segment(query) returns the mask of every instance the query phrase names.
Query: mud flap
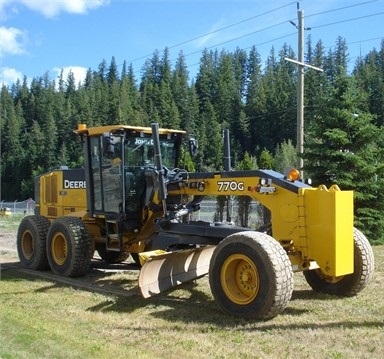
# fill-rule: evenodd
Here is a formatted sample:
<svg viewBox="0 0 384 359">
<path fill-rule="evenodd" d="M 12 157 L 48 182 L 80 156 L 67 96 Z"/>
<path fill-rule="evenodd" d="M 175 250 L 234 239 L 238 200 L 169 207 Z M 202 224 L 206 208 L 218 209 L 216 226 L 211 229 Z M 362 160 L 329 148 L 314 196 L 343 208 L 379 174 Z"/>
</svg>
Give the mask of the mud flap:
<svg viewBox="0 0 384 359">
<path fill-rule="evenodd" d="M 144 263 L 141 269 L 139 277 L 139 287 L 144 298 L 147 298 L 183 283 L 196 279 L 207 274 L 209 270 L 210 259 L 216 246 L 207 246 L 194 249 L 169 252 L 151 257 Z"/>
<path fill-rule="evenodd" d="M 335 185 L 328 189 L 324 186 L 319 186 L 318 188 L 305 191 L 305 197 L 306 211 L 305 215 L 306 223 L 306 233 L 308 240 L 308 256 L 316 261 L 325 275 L 335 277 L 353 273 L 354 267 L 353 210 L 353 191 L 342 191 Z"/>
</svg>

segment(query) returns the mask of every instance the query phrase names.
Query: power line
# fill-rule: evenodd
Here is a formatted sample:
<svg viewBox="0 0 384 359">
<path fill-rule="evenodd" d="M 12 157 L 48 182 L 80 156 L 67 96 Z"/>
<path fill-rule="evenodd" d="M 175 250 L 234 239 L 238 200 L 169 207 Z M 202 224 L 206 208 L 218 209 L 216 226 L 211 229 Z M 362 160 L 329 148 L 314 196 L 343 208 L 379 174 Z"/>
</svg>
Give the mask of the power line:
<svg viewBox="0 0 384 359">
<path fill-rule="evenodd" d="M 210 49 L 233 41 L 238 40 L 245 37 L 270 29 L 281 25 L 286 23 L 286 21 L 284 21 L 277 24 L 269 26 L 265 28 L 254 31 L 225 41 L 208 47 L 205 47 L 205 49 Z M 184 55 L 187 56 L 192 55 L 200 52 L 202 50 L 197 50 L 197 51 Z M 284 35 L 283 37 L 291 36 L 293 34 L 288 34 L 290 35 Z M 277 38 L 276 40 L 280 39 L 281 38 Z"/>
<path fill-rule="evenodd" d="M 347 43 L 347 45 L 349 44 L 353 44 L 367 42 L 372 41 L 379 40 L 384 38 L 384 35 L 383 37 L 379 37 L 362 40 L 359 40 Z"/>
<path fill-rule="evenodd" d="M 248 36 L 279 26 L 286 23 L 286 21 L 278 23 L 243 35 L 223 42 L 221 43 L 215 44 L 209 47 L 206 47 L 206 49 L 210 49 L 239 39 Z M 311 29 L 329 26 L 334 25 L 340 23 L 358 20 L 370 17 L 379 15 L 384 14 L 384 11 L 379 13 L 371 14 L 349 19 L 341 20 L 336 22 L 315 26 L 311 27 Z M 311 16 L 337 11 L 357 6 L 363 5 L 369 3 L 378 1 L 376 0 L 369 1 L 344 7 L 326 11 L 310 15 Z M 292 33 L 287 35 L 286 35 L 267 41 L 263 42 L 259 44 L 255 44 L 252 46 L 259 46 L 279 40 L 283 38 L 289 37 L 296 34 Z M 198 50 L 188 54 L 184 55 L 186 57 L 200 52 L 202 50 Z M 363 40 L 359 42 L 368 41 L 369 40 Z M 369 39 L 372 40 L 374 39 Z"/>
<path fill-rule="evenodd" d="M 313 26 L 312 29 L 324 27 L 338 24 L 362 19 L 367 18 L 384 14 L 384 12 L 378 12 L 380 13 L 376 13 L 353 18 L 341 20 L 334 22 L 329 23 L 321 25 Z"/>
<path fill-rule="evenodd" d="M 214 44 L 206 49 L 210 49 L 248 36 L 279 26 L 286 23 L 288 20 L 290 23 L 290 19 L 276 24 L 242 35 L 223 42 L 222 43 Z M 349 19 L 344 20 L 340 20 L 340 21 L 322 25 L 314 26 L 309 29 L 329 26 L 340 23 L 352 21 L 379 15 L 384 14 L 384 11 L 379 13 L 371 14 Z M 313 16 L 331 12 L 333 12 L 350 8 L 357 6 L 359 6 L 378 1 L 379 0 L 372 0 L 368 1 L 343 7 L 313 14 L 309 16 Z M 202 50 L 200 50 L 184 55 L 187 56 L 195 54 Z M 232 26 L 233 25 L 228 25 L 230 26 L 215 31 L 211 33 L 217 32 Z M 286 37 L 291 36 L 291 34 L 275 39 L 276 40 Z M 207 36 L 212 33 L 204 35 L 194 39 L 196 39 Z M 187 43 L 194 40 L 190 40 L 182 43 L 181 44 Z M 245 21 L 241 21 L 235 24 L 236 25 Z M 293 4 L 291 3 L 284 6 L 284 7 Z M 244 20 L 246 21 L 253 18 L 248 18 L 250 19 Z M 270 13 L 266 12 L 263 14 Z M 252 17 L 254 18 L 258 16 Z M 267 42 L 271 42 L 272 40 Z"/>
<path fill-rule="evenodd" d="M 384 35 L 383 37 L 379 37 L 367 39 L 359 40 L 350 42 L 346 42 L 346 45 L 359 44 L 366 42 L 379 40 L 383 40 L 384 39 Z M 330 46 L 324 45 L 324 48 L 328 48 L 331 49 L 337 46 L 338 45 L 332 45 Z M 360 56 L 355 56 L 350 59 L 354 58 L 358 58 Z"/>
<path fill-rule="evenodd" d="M 254 46 L 257 48 L 257 47 L 265 45 L 269 43 L 276 42 L 274 41 L 280 40 L 284 38 L 290 37 L 296 35 L 296 33 L 292 33 L 285 35 L 269 40 L 256 44 L 253 45 L 244 49 L 245 50 L 246 50 Z M 200 64 L 200 62 L 196 62 L 196 63 L 187 66 L 187 68 L 188 68 L 196 66 Z M 200 52 L 201 50 L 190 53 L 186 55 L 183 55 L 186 57 Z M 215 45 L 213 46 L 205 49 L 209 49 L 216 46 L 218 45 Z M 174 60 L 176 59 L 172 59 L 172 61 Z"/>
<path fill-rule="evenodd" d="M 216 30 L 207 33 L 168 47 L 170 49 L 183 45 L 196 40 L 241 24 L 251 20 L 271 13 L 296 3 L 297 2 L 291 2 L 279 7 L 251 17 L 237 22 Z M 211 49 L 248 36 L 275 28 L 290 21 L 286 20 L 273 25 L 268 26 L 222 42 L 204 48 L 207 49 Z M 338 21 L 321 25 L 313 26 L 310 28 L 313 29 L 335 25 L 341 23 L 359 20 L 384 14 L 384 12 L 376 13 Z M 306 16 L 306 18 L 347 9 L 353 7 L 365 5 L 371 3 L 379 1 L 377 0 L 371 0 L 355 4 L 346 6 L 312 14 Z M 255 44 L 251 46 L 259 46 L 279 40 L 288 37 L 295 35 L 293 34 L 289 34 L 266 41 L 259 44 Z M 183 55 L 186 57 L 200 53 L 202 49 Z M 153 54 L 149 54 L 127 62 L 132 62 L 149 57 Z M 197 63 L 186 67 L 192 67 L 199 63 Z M 361 42 L 366 40 L 362 40 Z"/>
<path fill-rule="evenodd" d="M 251 17 L 232 24 L 226 26 L 210 32 L 204 34 L 193 38 L 182 42 L 168 47 L 170 49 L 189 43 L 216 33 L 249 21 L 274 12 L 282 9 L 296 3 L 296 1 L 294 1 L 276 8 L 257 15 Z M 152 55 L 153 54 L 148 54 L 132 60 L 128 61 L 129 62 L 133 62 L 144 59 L 145 58 Z M 262 29 L 258 31 L 261 31 L 266 30 Z M 269 28 L 265 28 L 268 29 L 271 27 L 267 27 Z M 243 35 L 246 36 L 248 35 Z M 214 45 L 217 46 L 219 45 Z"/>
<path fill-rule="evenodd" d="M 249 21 L 277 11 L 296 3 L 298 1 L 294 1 L 268 11 L 237 22 L 218 29 L 196 37 L 190 39 L 168 47 L 168 49 L 172 49 L 180 46 L 197 40 L 208 36 L 222 31 L 235 26 L 242 24 Z M 263 28 L 226 41 L 221 43 L 210 46 L 209 48 L 211 48 L 225 44 L 229 42 L 237 40 L 254 34 L 260 32 L 276 27 L 285 23 L 290 20 L 287 20 L 280 23 Z M 377 2 L 379 0 L 371 0 L 367 1 L 342 7 L 321 12 L 305 16 L 306 18 L 315 16 L 327 13 L 343 10 L 354 7 L 359 6 L 365 5 L 373 2 Z M 143 56 L 127 61 L 131 63 L 140 60 L 145 59 L 153 54 L 148 54 Z M 328 25 L 327 23 L 326 25 L 322 25 L 313 27 L 311 28 L 316 28 Z M 201 51 L 197 51 L 190 54 L 195 54 Z M 345 20 L 344 22 L 354 20 L 353 19 L 349 20 Z M 373 16 L 375 15 L 367 15 L 367 17 Z M 336 25 L 339 22 L 335 22 Z M 333 25 L 331 22 L 329 25 Z"/>
<path fill-rule="evenodd" d="M 254 19 L 265 15 L 276 11 L 293 4 L 297 2 L 295 1 L 279 7 L 254 16 L 238 22 L 213 31 L 208 33 L 180 43 L 168 48 L 173 48 L 199 39 L 216 33 L 238 25 L 243 23 Z"/>
<path fill-rule="evenodd" d="M 369 1 L 363 2 L 356 4 L 354 4 L 338 8 L 324 11 L 308 15 L 305 16 L 305 18 L 307 18 L 315 16 L 320 15 L 337 11 L 348 9 L 354 7 L 363 5 L 374 2 L 376 2 L 379 0 L 371 0 Z"/>
</svg>

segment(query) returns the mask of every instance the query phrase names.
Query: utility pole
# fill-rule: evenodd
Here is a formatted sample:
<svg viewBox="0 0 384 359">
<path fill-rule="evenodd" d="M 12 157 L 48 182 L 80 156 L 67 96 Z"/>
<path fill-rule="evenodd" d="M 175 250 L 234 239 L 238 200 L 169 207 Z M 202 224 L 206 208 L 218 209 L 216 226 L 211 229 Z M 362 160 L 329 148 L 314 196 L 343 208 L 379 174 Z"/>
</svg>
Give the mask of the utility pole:
<svg viewBox="0 0 384 359">
<path fill-rule="evenodd" d="M 2 113 L 0 113 L 0 206 L 2 209 L 2 201 L 1 197 L 2 193 L 1 194 L 2 178 L 2 150 L 1 152 L 2 146 L 2 122 L 3 124 L 2 117 Z"/>
<path fill-rule="evenodd" d="M 305 67 L 310 68 L 319 71 L 323 72 L 324 71 L 320 68 L 310 65 L 304 63 L 304 30 L 310 30 L 310 28 L 304 28 L 304 11 L 299 9 L 299 4 L 297 14 L 298 18 L 298 26 L 292 21 L 289 22 L 298 29 L 298 60 L 283 58 L 287 61 L 292 62 L 298 65 L 298 74 L 297 97 L 297 145 L 298 159 L 297 166 L 300 172 L 301 178 L 303 178 L 303 172 L 304 162 L 302 156 L 304 152 L 304 81 Z"/>
<path fill-rule="evenodd" d="M 303 167 L 304 165 L 302 156 L 304 151 L 304 64 L 304 15 L 303 11 L 298 9 L 298 62 L 299 60 L 298 69 L 298 78 L 297 101 L 297 151 L 299 155 L 298 158 L 298 168 L 301 173 L 301 178 L 303 178 Z"/>
<path fill-rule="evenodd" d="M 224 170 L 227 171 L 231 171 L 231 164 L 230 145 L 230 141 L 229 130 L 225 128 L 224 133 Z M 232 199 L 231 195 L 226 197 L 227 209 L 227 215 L 226 219 L 228 222 L 232 222 L 232 214 L 233 206 Z"/>
</svg>

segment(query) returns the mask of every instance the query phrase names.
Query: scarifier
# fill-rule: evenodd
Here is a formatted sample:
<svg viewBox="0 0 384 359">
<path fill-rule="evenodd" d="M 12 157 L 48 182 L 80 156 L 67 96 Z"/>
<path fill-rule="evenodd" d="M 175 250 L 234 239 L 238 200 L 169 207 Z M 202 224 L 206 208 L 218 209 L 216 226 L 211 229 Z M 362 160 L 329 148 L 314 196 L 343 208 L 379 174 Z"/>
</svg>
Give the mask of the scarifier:
<svg viewBox="0 0 384 359">
<path fill-rule="evenodd" d="M 374 261 L 371 247 L 367 239 L 353 224 L 353 191 L 341 191 L 336 185 L 329 188 L 322 185 L 316 188 L 298 178 L 299 172 L 294 169 L 284 174 L 269 170 L 190 172 L 177 167 L 182 149 L 187 148 L 192 156 L 197 152 L 197 141 L 192 138 L 188 139 L 184 131 L 160 128 L 156 122 L 149 127 L 140 127 L 121 125 L 91 127 L 81 124 L 75 132 L 82 140 L 84 147 L 84 169 L 61 168 L 37 177 L 35 183 L 36 210 L 34 215 L 25 217 L 19 225 L 17 243 L 20 262 L 27 268 L 38 270 L 50 269 L 58 275 L 73 277 L 84 275 L 88 271 L 95 249 L 102 259 L 110 263 L 119 263 L 131 256 L 140 265 L 139 286 L 144 297 L 150 297 L 180 284 L 208 274 L 211 291 L 219 307 L 230 315 L 259 319 L 269 319 L 283 311 L 291 298 L 294 285 L 292 273 L 301 271 L 313 290 L 343 296 L 354 296 L 367 285 L 373 273 Z M 271 214 L 271 224 L 259 231 L 237 226 L 229 222 L 207 222 L 191 219 L 200 208 L 201 201 L 208 196 L 248 196 L 268 208 Z"/>
</svg>

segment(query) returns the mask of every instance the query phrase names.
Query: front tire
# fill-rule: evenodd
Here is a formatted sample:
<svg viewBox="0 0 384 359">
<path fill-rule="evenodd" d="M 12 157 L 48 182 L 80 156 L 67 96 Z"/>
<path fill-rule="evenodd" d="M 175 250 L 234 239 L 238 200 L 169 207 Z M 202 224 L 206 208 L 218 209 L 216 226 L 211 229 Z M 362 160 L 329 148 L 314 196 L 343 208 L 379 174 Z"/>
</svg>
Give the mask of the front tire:
<svg viewBox="0 0 384 359">
<path fill-rule="evenodd" d="M 307 282 L 314 291 L 341 296 L 354 296 L 364 288 L 365 288 L 373 275 L 374 267 L 374 258 L 372 249 L 369 242 L 363 233 L 354 227 L 354 272 L 345 276 L 337 277 L 331 277 L 327 276 L 319 269 L 304 271 L 303 273 Z"/>
<path fill-rule="evenodd" d="M 21 265 L 26 268 L 36 270 L 45 270 L 49 269 L 46 252 L 46 238 L 50 224 L 50 221 L 45 217 L 38 215 L 32 215 L 23 218 L 19 226 L 17 234 L 17 250 Z"/>
<path fill-rule="evenodd" d="M 47 236 L 47 258 L 52 271 L 56 274 L 63 276 L 70 277 L 82 276 L 88 271 L 93 252 L 92 238 L 85 225 L 79 218 L 73 217 L 63 217 L 55 220 L 51 226 Z"/>
<path fill-rule="evenodd" d="M 102 260 L 109 264 L 117 264 L 123 262 L 129 258 L 130 253 L 122 251 L 123 252 L 108 251 L 105 246 L 105 244 L 100 244 L 96 246 L 96 249 L 99 255 Z"/>
<path fill-rule="evenodd" d="M 209 271 L 209 280 L 212 293 L 220 308 L 225 312 L 231 315 L 242 317 L 258 319 L 269 319 L 274 317 L 284 310 L 292 295 L 293 289 L 293 274 L 289 258 L 282 246 L 270 236 L 260 232 L 247 231 L 237 233 L 227 237 L 216 247 L 211 259 Z"/>
</svg>

